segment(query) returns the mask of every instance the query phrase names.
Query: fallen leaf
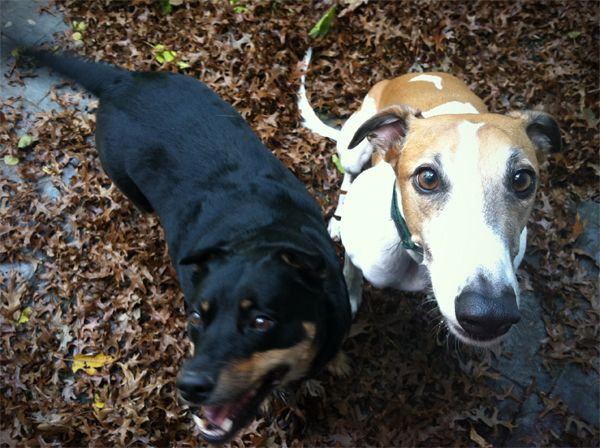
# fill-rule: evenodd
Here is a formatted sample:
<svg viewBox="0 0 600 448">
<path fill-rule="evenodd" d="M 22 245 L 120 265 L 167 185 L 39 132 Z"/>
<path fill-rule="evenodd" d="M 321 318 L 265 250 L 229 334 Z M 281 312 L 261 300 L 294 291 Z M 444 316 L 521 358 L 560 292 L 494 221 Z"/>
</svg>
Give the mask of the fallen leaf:
<svg viewBox="0 0 600 448">
<path fill-rule="evenodd" d="M 105 402 L 101 401 L 100 396 L 98 393 L 95 393 L 94 396 L 94 402 L 93 404 L 97 409 L 101 409 L 105 407 Z"/>
<path fill-rule="evenodd" d="M 5 155 L 3 159 L 5 164 L 9 166 L 14 166 L 18 164 L 20 160 L 18 159 L 20 158 L 10 155 Z"/>
<path fill-rule="evenodd" d="M 26 133 L 19 138 L 17 146 L 19 147 L 17 148 L 25 148 L 32 144 L 32 137 Z"/>
<path fill-rule="evenodd" d="M 335 16 L 337 5 L 334 5 L 327 11 L 309 32 L 309 36 L 313 38 L 322 37 L 326 36 L 330 30 L 332 21 Z"/>
<path fill-rule="evenodd" d="M 479 434 L 476 432 L 475 428 L 471 427 L 469 435 L 470 439 L 474 442 L 480 447 L 483 448 L 487 448 L 493 446 L 488 442 Z"/>
<path fill-rule="evenodd" d="M 577 213 L 576 216 L 575 222 L 572 227 L 571 232 L 571 237 L 573 241 L 576 241 L 579 236 L 584 232 L 584 225 L 582 221 L 579 213 Z"/>
<path fill-rule="evenodd" d="M 96 374 L 98 369 L 102 367 L 115 361 L 115 358 L 111 356 L 102 354 L 101 353 L 96 355 L 91 355 L 79 354 L 74 356 L 74 361 L 72 367 L 72 372 L 75 373 L 80 370 L 84 370 L 87 374 L 92 375 Z"/>
<path fill-rule="evenodd" d="M 15 322 L 15 325 L 21 325 L 28 322 L 33 310 L 32 309 L 31 307 L 25 307 L 20 313 L 18 318 Z"/>
</svg>

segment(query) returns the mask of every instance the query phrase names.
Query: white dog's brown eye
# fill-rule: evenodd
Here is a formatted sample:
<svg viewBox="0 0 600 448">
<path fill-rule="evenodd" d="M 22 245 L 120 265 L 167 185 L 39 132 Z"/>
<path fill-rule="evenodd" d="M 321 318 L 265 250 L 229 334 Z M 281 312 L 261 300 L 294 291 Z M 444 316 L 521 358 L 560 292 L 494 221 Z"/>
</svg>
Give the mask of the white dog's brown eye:
<svg viewBox="0 0 600 448">
<path fill-rule="evenodd" d="M 533 187 L 535 178 L 532 171 L 524 169 L 522 169 L 515 172 L 512 179 L 512 187 L 514 191 L 518 194 L 523 195 L 528 193 Z"/>
<path fill-rule="evenodd" d="M 251 323 L 251 327 L 256 330 L 259 331 L 263 332 L 268 330 L 272 328 L 274 324 L 272 320 L 265 316 L 255 316 Z"/>
<path fill-rule="evenodd" d="M 439 176 L 436 171 L 431 168 L 426 167 L 421 169 L 417 172 L 416 179 L 417 186 L 422 190 L 426 192 L 431 192 L 437 189 L 440 184 L 440 180 Z"/>
<path fill-rule="evenodd" d="M 198 312 L 195 311 L 190 314 L 189 318 L 189 322 L 192 326 L 197 327 L 199 327 L 203 325 L 203 320 L 202 315 Z"/>
</svg>

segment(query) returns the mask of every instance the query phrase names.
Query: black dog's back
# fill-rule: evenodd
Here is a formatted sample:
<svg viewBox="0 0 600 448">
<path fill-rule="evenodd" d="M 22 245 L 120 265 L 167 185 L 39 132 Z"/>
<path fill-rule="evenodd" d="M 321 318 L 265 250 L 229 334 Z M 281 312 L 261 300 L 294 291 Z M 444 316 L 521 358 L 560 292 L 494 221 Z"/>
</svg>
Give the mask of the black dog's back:
<svg viewBox="0 0 600 448">
<path fill-rule="evenodd" d="M 176 265 L 191 248 L 198 251 L 217 245 L 222 241 L 234 241 L 251 229 L 279 225 L 292 231 L 307 234 L 330 255 L 330 261 L 335 262 L 335 255 L 324 228 L 320 210 L 305 188 L 264 146 L 236 110 L 201 82 L 188 76 L 164 72 L 129 72 L 106 64 L 87 61 L 77 58 L 37 51 L 27 51 L 28 55 L 80 84 L 101 99 L 97 114 L 96 144 L 104 169 L 112 180 L 136 205 L 147 211 L 156 211 L 166 231 L 171 255 Z M 186 291 L 186 281 L 182 278 L 182 288 Z M 218 232 L 206 231 L 217 228 Z"/>
</svg>

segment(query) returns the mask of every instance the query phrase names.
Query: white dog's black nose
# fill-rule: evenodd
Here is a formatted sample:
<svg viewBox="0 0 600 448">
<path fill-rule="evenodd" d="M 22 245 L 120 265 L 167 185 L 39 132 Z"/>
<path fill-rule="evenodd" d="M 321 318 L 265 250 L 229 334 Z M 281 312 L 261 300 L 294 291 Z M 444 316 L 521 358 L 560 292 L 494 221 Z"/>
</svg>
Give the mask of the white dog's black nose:
<svg viewBox="0 0 600 448">
<path fill-rule="evenodd" d="M 471 337 L 478 340 L 491 340 L 503 335 L 509 330 L 511 326 L 519 321 L 520 317 L 515 294 L 512 288 L 504 290 L 501 294 L 484 294 L 480 292 L 472 290 L 464 290 L 457 298 L 455 304 L 455 309 L 456 317 L 463 330 Z"/>
</svg>

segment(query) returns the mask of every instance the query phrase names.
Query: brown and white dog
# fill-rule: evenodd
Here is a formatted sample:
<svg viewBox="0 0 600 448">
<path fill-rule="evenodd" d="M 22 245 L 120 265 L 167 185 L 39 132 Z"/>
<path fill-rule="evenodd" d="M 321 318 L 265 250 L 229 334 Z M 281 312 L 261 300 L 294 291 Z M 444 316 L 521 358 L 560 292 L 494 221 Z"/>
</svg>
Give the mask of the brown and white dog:
<svg viewBox="0 0 600 448">
<path fill-rule="evenodd" d="M 302 77 L 298 103 L 306 128 L 337 141 L 337 152 L 345 171 L 340 202 L 329 226 L 330 235 L 341 238 L 346 251 L 345 274 L 354 313 L 361 301 L 363 275 L 374 287 L 416 291 L 432 289 L 443 317 L 452 334 L 470 345 L 488 346 L 498 341 L 519 319 L 519 289 L 515 272 L 524 256 L 527 234 L 526 224 L 532 209 L 539 176 L 538 150 L 555 151 L 561 148 L 560 129 L 551 115 L 536 111 L 518 111 L 504 115 L 489 113 L 484 103 L 457 78 L 444 73 L 413 73 L 377 83 L 364 98 L 361 108 L 350 117 L 340 130 L 329 127 L 318 118 L 308 102 Z M 305 58 L 306 65 L 310 60 L 310 51 Z"/>
</svg>

